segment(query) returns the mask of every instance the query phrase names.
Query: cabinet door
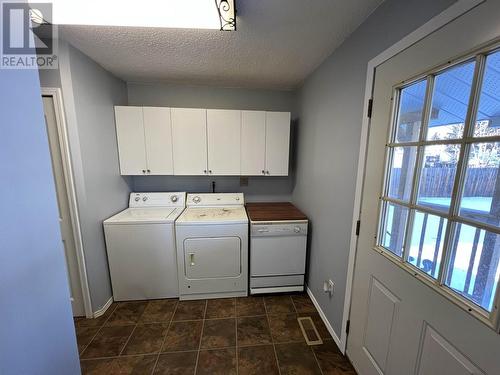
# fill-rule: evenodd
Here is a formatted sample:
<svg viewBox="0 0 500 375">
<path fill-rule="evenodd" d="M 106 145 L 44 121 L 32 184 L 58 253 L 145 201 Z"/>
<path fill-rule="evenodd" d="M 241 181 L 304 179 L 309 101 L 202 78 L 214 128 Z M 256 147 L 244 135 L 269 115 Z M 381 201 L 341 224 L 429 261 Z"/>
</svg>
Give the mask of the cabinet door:
<svg viewBox="0 0 500 375">
<path fill-rule="evenodd" d="M 283 176 L 288 175 L 289 159 L 290 124 L 290 112 L 266 112 L 266 175 Z"/>
<path fill-rule="evenodd" d="M 209 110 L 207 112 L 208 157 L 208 168 L 209 174 L 220 175 L 240 175 L 240 145 L 241 123 L 241 111 L 237 110 Z"/>
<path fill-rule="evenodd" d="M 147 169 L 143 119 L 143 112 L 142 107 L 124 106 L 115 106 L 115 117 L 117 138 L 121 175 L 141 175 L 145 174 Z"/>
<path fill-rule="evenodd" d="M 263 175 L 265 171 L 266 134 L 266 113 L 263 111 L 242 111 L 241 120 L 241 175 Z"/>
<path fill-rule="evenodd" d="M 173 156 L 174 171 L 174 175 L 205 175 L 207 172 L 207 147 L 206 124 L 206 109 L 201 109 L 171 108 L 172 126 Z"/>
<path fill-rule="evenodd" d="M 144 127 L 148 174 L 155 175 L 173 175 L 172 147 L 172 142 L 171 119 L 170 108 L 160 107 L 143 107 Z"/>
</svg>

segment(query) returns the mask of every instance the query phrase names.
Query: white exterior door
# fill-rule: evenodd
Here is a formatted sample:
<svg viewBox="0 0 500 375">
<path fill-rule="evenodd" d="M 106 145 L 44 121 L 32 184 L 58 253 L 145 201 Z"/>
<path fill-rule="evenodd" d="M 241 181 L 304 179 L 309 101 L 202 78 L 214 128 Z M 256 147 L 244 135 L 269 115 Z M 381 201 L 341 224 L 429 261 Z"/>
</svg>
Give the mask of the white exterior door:
<svg viewBox="0 0 500 375">
<path fill-rule="evenodd" d="M 208 171 L 207 164 L 207 140 L 206 117 L 206 109 L 171 108 L 172 127 L 173 149 L 174 175 L 206 175 Z"/>
<path fill-rule="evenodd" d="M 290 127 L 290 112 L 266 112 L 266 149 L 265 153 L 266 157 L 266 175 L 277 176 L 281 176 L 288 175 L 289 159 Z"/>
<path fill-rule="evenodd" d="M 347 352 L 359 374 L 426 375 L 451 374 L 500 374 L 500 335 L 494 330 L 498 314 L 494 298 L 498 274 L 499 241 L 498 212 L 481 213 L 487 201 L 493 207 L 500 192 L 495 176 L 491 185 L 480 183 L 472 190 L 468 185 L 487 163 L 491 173 L 498 173 L 498 160 L 485 162 L 480 156 L 498 148 L 498 129 L 489 126 L 500 111 L 500 57 L 491 57 L 491 51 L 483 51 L 484 55 L 470 54 L 470 59 L 457 66 L 452 64 L 444 66 L 445 70 L 432 70 L 437 66 L 466 53 L 499 36 L 500 2 L 486 1 L 378 67 L 376 73 L 361 213 L 361 229 L 357 250 Z M 490 137 L 476 143 L 476 137 Z M 475 216 L 466 216 L 473 211 Z"/>
<path fill-rule="evenodd" d="M 143 107 L 144 130 L 147 160 L 147 173 L 153 175 L 173 175 L 172 143 L 172 133 L 170 108 L 160 107 Z"/>
<path fill-rule="evenodd" d="M 266 115 L 265 111 L 241 111 L 241 174 L 250 176 L 253 175 L 265 175 L 266 134 Z"/>
<path fill-rule="evenodd" d="M 115 106 L 115 117 L 120 167 L 121 175 L 144 175 L 147 171 L 143 117 L 143 108 L 131 106 Z"/>
<path fill-rule="evenodd" d="M 207 109 L 207 116 L 208 153 L 208 170 L 209 174 L 222 175 L 240 175 L 240 150 L 241 128 L 241 111 L 237 110 L 219 110 Z"/>
</svg>

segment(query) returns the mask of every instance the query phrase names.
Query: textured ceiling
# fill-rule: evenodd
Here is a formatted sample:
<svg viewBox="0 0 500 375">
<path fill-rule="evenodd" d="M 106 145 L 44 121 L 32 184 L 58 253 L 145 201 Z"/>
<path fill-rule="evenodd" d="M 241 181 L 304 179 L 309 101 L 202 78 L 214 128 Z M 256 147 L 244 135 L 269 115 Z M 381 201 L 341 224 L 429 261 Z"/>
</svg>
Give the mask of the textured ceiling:
<svg viewBox="0 0 500 375">
<path fill-rule="evenodd" d="M 264 88 L 288 90 L 296 88 L 329 54 L 344 41 L 383 0 L 239 0 L 237 4 L 238 15 L 236 32 L 222 32 L 215 30 L 109 27 L 79 26 L 61 26 L 61 35 L 72 44 L 115 75 L 127 81 L 138 82 L 164 82 L 231 87 Z"/>
</svg>

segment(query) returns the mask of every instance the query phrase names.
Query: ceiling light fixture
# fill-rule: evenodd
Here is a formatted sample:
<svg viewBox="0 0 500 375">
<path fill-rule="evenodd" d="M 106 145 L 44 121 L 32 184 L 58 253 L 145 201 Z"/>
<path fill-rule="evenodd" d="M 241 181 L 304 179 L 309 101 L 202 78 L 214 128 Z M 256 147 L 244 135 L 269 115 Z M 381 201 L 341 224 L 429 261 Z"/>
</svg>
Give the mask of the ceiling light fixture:
<svg viewBox="0 0 500 375">
<path fill-rule="evenodd" d="M 236 30 L 236 19 L 235 0 L 117 0 L 50 0 L 53 4 L 53 24 L 60 25 L 122 26 L 139 27 L 187 28 L 230 30 Z M 38 3 L 46 0 L 36 0 L 32 3 Z"/>
<path fill-rule="evenodd" d="M 236 17 L 235 0 L 214 0 L 218 11 L 220 22 L 220 31 L 236 31 Z"/>
</svg>

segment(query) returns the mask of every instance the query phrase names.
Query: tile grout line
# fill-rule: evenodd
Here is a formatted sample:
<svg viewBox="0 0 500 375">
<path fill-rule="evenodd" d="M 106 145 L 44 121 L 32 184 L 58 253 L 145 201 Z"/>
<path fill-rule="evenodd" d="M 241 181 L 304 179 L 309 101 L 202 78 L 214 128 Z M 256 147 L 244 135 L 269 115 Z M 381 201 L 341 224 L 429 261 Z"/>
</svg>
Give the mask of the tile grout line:
<svg viewBox="0 0 500 375">
<path fill-rule="evenodd" d="M 278 374 L 281 375 L 281 371 L 279 362 L 277 354 L 274 339 L 271 330 L 268 312 L 266 303 L 265 298 L 263 298 L 264 310 L 265 308 L 266 315 L 266 319 L 268 323 L 271 340 L 275 357 L 275 359 L 278 371 Z"/>
<path fill-rule="evenodd" d="M 323 371 L 321 366 L 316 356 L 316 354 L 310 345 L 309 347 L 314 357 L 318 367 L 322 375 L 323 375 Z"/>
<path fill-rule="evenodd" d="M 146 305 L 144 309 L 140 315 L 138 317 L 133 329 L 130 334 L 124 345 L 120 351 L 120 352 L 118 355 L 118 357 L 122 356 L 122 354 L 128 344 L 134 333 L 136 329 L 139 324 L 140 320 L 144 314 L 146 310 L 148 305 L 149 305 L 149 301 L 146 301 Z"/>
<path fill-rule="evenodd" d="M 205 307 L 203 317 L 202 325 L 198 348 L 196 362 L 195 364 L 194 375 L 195 373 L 196 375 L 199 358 L 201 347 L 205 322 L 205 318 L 208 304 L 208 300 L 205 300 Z"/>
<path fill-rule="evenodd" d="M 114 308 L 111 311 L 108 316 L 100 326 L 98 326 L 98 328 L 96 332 L 88 343 L 79 354 L 79 358 L 80 360 L 83 358 L 81 358 L 85 351 L 90 345 L 96 337 L 101 330 L 105 325 L 105 324 L 113 314 L 117 308 L 118 306 L 118 304 L 116 304 Z M 91 318 L 94 319 L 99 319 L 97 318 Z M 75 326 L 75 330 L 76 332 L 76 328 Z"/>
<path fill-rule="evenodd" d="M 162 354 L 162 350 L 168 334 L 173 321 L 174 316 L 176 312 L 179 302 L 179 300 L 177 300 L 174 310 L 173 310 L 171 318 L 170 318 L 166 333 L 165 334 L 162 341 L 156 360 L 151 372 L 151 375 L 153 375 L 158 363 L 160 355 Z"/>
</svg>

